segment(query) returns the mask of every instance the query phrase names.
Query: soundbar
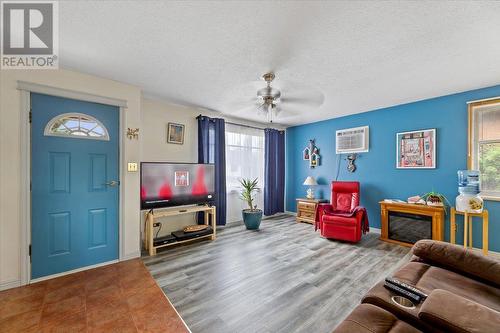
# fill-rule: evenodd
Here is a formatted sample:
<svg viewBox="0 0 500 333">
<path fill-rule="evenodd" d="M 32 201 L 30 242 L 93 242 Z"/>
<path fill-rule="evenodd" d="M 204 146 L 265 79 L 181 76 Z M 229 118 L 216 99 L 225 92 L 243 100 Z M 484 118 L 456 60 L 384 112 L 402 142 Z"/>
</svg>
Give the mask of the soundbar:
<svg viewBox="0 0 500 333">
<path fill-rule="evenodd" d="M 153 239 L 153 244 L 155 247 L 158 246 L 175 242 L 178 240 L 172 235 L 167 235 L 165 236 L 164 236 L 156 238 Z"/>
</svg>

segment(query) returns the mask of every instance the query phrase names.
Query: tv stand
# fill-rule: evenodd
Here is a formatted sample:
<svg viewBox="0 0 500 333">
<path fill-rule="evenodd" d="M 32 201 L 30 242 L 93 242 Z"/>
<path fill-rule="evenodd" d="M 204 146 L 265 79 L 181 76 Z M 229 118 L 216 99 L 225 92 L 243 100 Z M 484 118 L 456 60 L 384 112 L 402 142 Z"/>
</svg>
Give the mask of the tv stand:
<svg viewBox="0 0 500 333">
<path fill-rule="evenodd" d="M 177 208 L 173 208 L 157 211 L 150 210 L 146 213 L 145 224 L 145 232 L 144 247 L 149 251 L 149 255 L 156 255 L 156 250 L 159 248 L 176 245 L 199 239 L 208 238 L 212 240 L 216 240 L 216 210 L 215 206 L 204 205 L 202 206 L 196 206 Z M 204 225 L 211 225 L 212 229 L 212 233 L 211 234 L 199 236 L 184 240 L 180 240 L 165 244 L 154 246 L 154 224 L 155 218 L 181 215 L 183 214 L 195 213 L 199 212 L 204 212 Z"/>
</svg>

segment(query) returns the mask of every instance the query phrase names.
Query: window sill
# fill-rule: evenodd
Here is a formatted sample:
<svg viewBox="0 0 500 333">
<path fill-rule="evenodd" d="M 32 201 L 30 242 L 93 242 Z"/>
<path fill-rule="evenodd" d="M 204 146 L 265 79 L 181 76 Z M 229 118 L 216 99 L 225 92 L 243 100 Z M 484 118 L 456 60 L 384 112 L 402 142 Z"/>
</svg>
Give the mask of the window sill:
<svg viewBox="0 0 500 333">
<path fill-rule="evenodd" d="M 488 201 L 496 201 L 500 202 L 500 196 L 488 195 L 481 195 L 480 193 L 480 196 L 483 200 Z"/>
</svg>

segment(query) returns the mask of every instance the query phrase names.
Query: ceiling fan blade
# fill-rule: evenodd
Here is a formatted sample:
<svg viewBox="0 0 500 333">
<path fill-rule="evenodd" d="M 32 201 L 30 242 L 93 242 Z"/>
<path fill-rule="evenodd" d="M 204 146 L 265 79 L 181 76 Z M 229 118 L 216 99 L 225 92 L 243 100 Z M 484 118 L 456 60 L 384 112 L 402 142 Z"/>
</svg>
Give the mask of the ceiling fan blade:
<svg viewBox="0 0 500 333">
<path fill-rule="evenodd" d="M 284 113 L 282 114 L 298 115 L 302 113 L 303 113 L 304 110 L 299 107 L 301 106 L 297 105 L 291 105 L 281 104 L 276 107 L 276 113 L 279 114 Z"/>
<path fill-rule="evenodd" d="M 266 113 L 264 111 L 263 113 L 263 108 L 264 104 L 259 104 L 257 105 L 253 105 L 242 108 L 235 110 L 232 112 L 225 112 L 234 115 L 247 116 L 251 115 Z"/>
<path fill-rule="evenodd" d="M 240 111 L 246 109 L 251 109 L 251 108 L 255 109 L 255 110 L 261 106 L 262 102 L 256 99 L 245 103 L 232 103 L 226 106 L 223 111 L 229 114 L 238 113 L 242 112 Z"/>
<path fill-rule="evenodd" d="M 319 98 L 315 100 L 307 97 L 293 96 L 285 96 L 287 97 L 280 98 L 281 103 L 286 104 L 296 104 L 307 105 L 311 107 L 317 107 L 321 105 L 323 101 Z"/>
<path fill-rule="evenodd" d="M 312 107 L 318 107 L 322 105 L 324 101 L 324 94 L 318 89 L 314 87 L 310 87 L 303 84 L 299 84 L 286 82 L 282 82 L 278 87 L 282 93 L 282 97 L 280 100 L 283 102 L 292 102 L 310 105 Z"/>
<path fill-rule="evenodd" d="M 324 98 L 322 94 L 316 94 L 312 93 L 300 95 L 294 92 L 285 95 L 279 100 L 284 104 L 300 104 L 305 106 L 317 108 L 321 106 L 324 102 Z"/>
</svg>

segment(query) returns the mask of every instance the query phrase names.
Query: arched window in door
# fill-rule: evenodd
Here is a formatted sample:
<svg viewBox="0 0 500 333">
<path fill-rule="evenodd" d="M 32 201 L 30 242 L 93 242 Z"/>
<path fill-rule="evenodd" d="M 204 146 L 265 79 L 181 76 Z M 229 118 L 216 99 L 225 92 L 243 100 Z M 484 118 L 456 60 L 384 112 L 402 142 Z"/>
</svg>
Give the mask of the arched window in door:
<svg viewBox="0 0 500 333">
<path fill-rule="evenodd" d="M 44 131 L 44 136 L 51 136 L 86 139 L 104 140 L 109 141 L 109 135 L 107 130 L 103 124 L 100 121 L 93 117 L 85 114 L 77 113 L 64 113 L 66 114 L 61 114 L 51 119 L 47 124 Z"/>
</svg>

